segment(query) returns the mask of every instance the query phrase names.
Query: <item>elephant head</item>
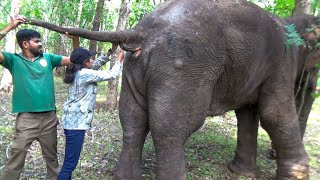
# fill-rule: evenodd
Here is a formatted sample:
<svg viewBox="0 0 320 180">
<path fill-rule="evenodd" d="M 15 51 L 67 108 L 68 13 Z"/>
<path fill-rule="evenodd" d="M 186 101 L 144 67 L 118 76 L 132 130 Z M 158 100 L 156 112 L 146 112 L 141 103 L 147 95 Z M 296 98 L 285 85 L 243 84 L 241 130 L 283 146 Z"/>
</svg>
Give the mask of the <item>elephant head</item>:
<svg viewBox="0 0 320 180">
<path fill-rule="evenodd" d="M 280 24 L 287 25 L 294 25 L 300 37 L 304 40 L 305 44 L 298 46 L 294 44 L 288 47 L 287 51 L 291 56 L 292 63 L 297 62 L 296 70 L 295 87 L 294 86 L 296 111 L 298 115 L 300 130 L 300 136 L 303 138 L 305 131 L 308 118 L 314 99 L 313 94 L 316 90 L 316 84 L 318 77 L 319 68 L 314 66 L 319 63 L 320 57 L 320 51 L 316 44 L 320 41 L 319 36 L 320 29 L 315 24 L 319 18 L 306 15 L 301 15 L 297 16 L 291 17 L 285 19 L 281 19 Z M 254 177 L 259 176 L 256 164 L 256 152 L 258 125 L 259 118 L 258 116 L 257 107 L 253 106 L 245 107 L 236 110 L 236 114 L 238 121 L 238 140 L 236 154 L 233 160 L 229 164 L 229 169 L 233 172 L 243 175 Z M 272 159 L 276 159 L 276 152 L 273 147 L 272 149 L 268 150 L 268 158 Z"/>
<path fill-rule="evenodd" d="M 306 61 L 306 71 L 310 71 L 315 65 L 320 63 L 320 27 L 317 27 L 319 26 L 313 24 L 311 27 L 312 29 L 313 30 L 307 33 L 306 33 L 302 36 L 305 41 L 308 42 L 308 45 L 310 53 L 307 58 Z"/>
</svg>

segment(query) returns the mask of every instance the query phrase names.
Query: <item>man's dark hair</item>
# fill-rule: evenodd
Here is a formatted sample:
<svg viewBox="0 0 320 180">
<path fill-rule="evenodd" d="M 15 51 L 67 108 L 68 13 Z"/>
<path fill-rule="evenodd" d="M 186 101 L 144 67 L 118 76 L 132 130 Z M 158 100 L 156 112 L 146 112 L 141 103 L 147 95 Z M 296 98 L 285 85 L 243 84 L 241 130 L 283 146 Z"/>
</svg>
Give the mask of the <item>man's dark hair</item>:
<svg viewBox="0 0 320 180">
<path fill-rule="evenodd" d="M 40 33 L 34 30 L 30 29 L 20 29 L 16 34 L 16 38 L 18 43 L 21 49 L 22 47 L 22 42 L 24 41 L 28 41 L 32 39 L 33 38 L 41 38 L 41 37 Z"/>
</svg>

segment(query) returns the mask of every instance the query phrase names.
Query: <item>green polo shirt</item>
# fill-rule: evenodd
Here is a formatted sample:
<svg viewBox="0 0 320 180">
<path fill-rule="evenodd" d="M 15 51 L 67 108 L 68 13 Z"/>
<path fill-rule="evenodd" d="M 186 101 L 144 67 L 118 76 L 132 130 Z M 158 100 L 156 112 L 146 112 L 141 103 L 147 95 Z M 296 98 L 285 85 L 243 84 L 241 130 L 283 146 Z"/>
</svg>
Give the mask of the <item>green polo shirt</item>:
<svg viewBox="0 0 320 180">
<path fill-rule="evenodd" d="M 12 75 L 13 79 L 13 83 L 12 112 L 18 113 L 21 112 L 38 112 L 55 110 L 55 100 L 54 89 L 53 72 L 53 68 L 61 65 L 62 56 L 57 55 L 53 54 L 45 53 L 39 56 L 32 62 L 24 57 L 20 54 L 15 54 L 6 52 L 2 52 L 4 59 L 1 64 L 10 71 Z"/>
</svg>

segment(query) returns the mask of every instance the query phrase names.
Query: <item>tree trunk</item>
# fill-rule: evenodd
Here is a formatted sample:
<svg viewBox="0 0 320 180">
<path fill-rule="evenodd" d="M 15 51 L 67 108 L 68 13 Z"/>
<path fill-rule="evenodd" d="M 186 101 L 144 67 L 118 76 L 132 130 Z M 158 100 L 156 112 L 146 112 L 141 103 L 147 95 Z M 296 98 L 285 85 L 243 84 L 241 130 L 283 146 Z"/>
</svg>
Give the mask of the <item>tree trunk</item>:
<svg viewBox="0 0 320 180">
<path fill-rule="evenodd" d="M 66 42 L 67 42 L 69 38 L 66 35 L 62 34 L 58 34 L 59 37 L 57 38 L 55 44 L 59 44 L 59 46 L 55 46 L 54 52 L 58 54 L 68 56 L 68 51 L 67 53 L 68 46 Z M 83 6 L 84 0 L 80 0 L 77 12 L 77 16 L 76 20 L 73 25 L 75 27 L 79 27 L 80 21 L 81 23 L 81 18 Z M 65 68 L 64 66 L 60 66 L 55 69 L 55 75 L 63 78 L 65 75 Z M 61 24 L 59 24 L 59 26 L 63 26 L 65 25 L 64 22 Z M 59 14 L 59 16 L 64 16 L 63 14 Z"/>
<path fill-rule="evenodd" d="M 0 84 L 0 92 L 4 92 L 7 93 L 12 91 L 12 86 L 13 88 L 12 82 L 12 78 L 11 74 L 8 69 L 3 68 L 2 77 Z M 16 51 L 15 44 L 15 35 L 14 31 L 11 31 L 6 35 L 5 40 L 5 51 L 14 53 Z M 19 11 L 20 7 L 20 0 L 11 0 L 11 5 L 10 16 L 13 17 L 17 15 Z M 8 22 L 10 21 L 10 17 L 8 17 Z"/>
<path fill-rule="evenodd" d="M 315 1 L 314 8 L 313 7 L 312 13 L 314 16 L 318 16 L 318 12 L 319 8 L 316 7 L 318 7 L 319 1 L 317 1 L 319 0 Z"/>
<path fill-rule="evenodd" d="M 118 108 L 118 91 L 119 77 L 115 79 L 110 81 L 109 80 L 108 89 L 109 89 L 106 100 L 106 110 L 111 111 L 109 110 L 114 110 Z M 121 29 L 126 29 L 128 24 L 127 24 L 130 12 L 128 8 L 128 3 L 126 0 L 122 2 L 121 7 L 119 12 L 119 16 L 118 23 L 116 29 L 117 31 Z M 119 53 L 119 51 L 117 51 L 117 52 L 113 54 L 110 63 L 110 68 L 115 64 L 116 58 L 116 57 Z"/>
<path fill-rule="evenodd" d="M 312 1 L 310 0 L 295 0 L 295 6 L 293 11 L 293 15 L 311 14 L 311 5 Z"/>
<path fill-rule="evenodd" d="M 55 53 L 62 55 L 66 55 L 67 53 L 67 46 L 64 42 L 68 41 L 67 40 L 67 37 L 65 35 L 59 34 L 57 35 L 61 36 L 56 40 L 57 42 L 55 43 L 60 45 L 59 46 L 55 46 Z M 62 77 L 66 76 L 65 75 L 65 67 L 63 66 L 59 66 L 61 67 L 56 67 L 54 74 L 57 76 Z"/>
<path fill-rule="evenodd" d="M 76 24 L 79 25 L 81 21 L 81 17 L 84 1 L 85 0 L 80 0 L 79 5 L 77 17 Z"/>
<path fill-rule="evenodd" d="M 101 22 L 101 16 L 103 9 L 105 1 L 106 0 L 99 0 L 97 3 L 96 12 L 93 20 L 93 24 L 92 31 L 99 31 Z M 93 40 L 91 40 L 90 43 L 89 49 L 92 50 L 96 50 L 97 48 L 97 41 Z"/>
</svg>

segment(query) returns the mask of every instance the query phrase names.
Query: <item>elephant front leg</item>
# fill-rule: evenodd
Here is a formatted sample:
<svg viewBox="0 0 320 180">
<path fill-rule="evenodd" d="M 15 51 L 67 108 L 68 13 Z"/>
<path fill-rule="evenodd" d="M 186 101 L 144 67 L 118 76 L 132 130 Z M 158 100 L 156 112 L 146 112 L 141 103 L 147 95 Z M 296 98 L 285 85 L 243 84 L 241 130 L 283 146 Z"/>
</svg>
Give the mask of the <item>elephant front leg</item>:
<svg viewBox="0 0 320 180">
<path fill-rule="evenodd" d="M 149 131 L 148 124 L 148 119 L 146 111 L 139 106 L 135 103 L 134 103 L 132 98 L 127 98 L 123 96 L 120 102 L 120 118 L 121 124 L 123 131 L 123 143 L 119 161 L 117 165 L 116 172 L 116 179 L 126 180 L 129 179 L 135 180 L 142 179 L 141 167 L 142 151 L 145 140 L 147 135 Z"/>
<path fill-rule="evenodd" d="M 277 163 L 277 179 L 309 179 L 309 170 L 308 157 L 301 140 L 300 132 L 300 128 L 298 122 L 298 118 L 296 112 L 294 98 L 294 94 L 287 94 L 291 91 L 285 91 L 282 85 L 280 89 L 280 87 L 274 90 L 270 87 L 263 90 L 269 90 L 267 91 L 262 91 L 260 96 L 259 107 L 259 111 L 261 123 L 261 126 L 266 130 L 270 137 L 277 153 L 276 159 Z"/>
<path fill-rule="evenodd" d="M 303 86 L 307 86 L 306 87 L 306 89 L 302 86 L 301 90 L 297 84 L 296 86 L 295 93 L 298 93 L 295 97 L 296 110 L 298 114 L 299 123 L 300 129 L 301 140 L 303 140 L 304 135 L 306 128 L 309 115 L 311 111 L 314 100 L 313 93 L 315 93 L 316 89 L 318 76 L 317 74 L 319 70 L 319 69 L 314 68 L 311 72 L 307 72 L 312 74 L 308 75 L 307 74 L 307 73 L 304 74 L 303 79 Z M 271 149 L 269 149 L 267 154 L 269 159 L 276 159 L 276 152 L 274 148 L 273 144 L 271 144 Z"/>
<path fill-rule="evenodd" d="M 257 113 L 257 109 L 255 105 L 250 107 L 246 107 L 239 109 L 235 111 L 238 120 L 237 127 L 238 127 L 237 134 L 237 146 L 234 159 L 229 163 L 228 168 L 231 172 L 250 177 L 256 177 L 260 176 L 258 170 L 256 166 L 257 144 L 258 125 L 259 121 Z"/>
</svg>

